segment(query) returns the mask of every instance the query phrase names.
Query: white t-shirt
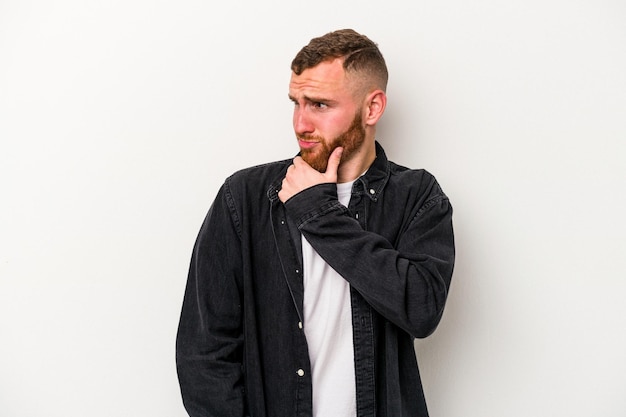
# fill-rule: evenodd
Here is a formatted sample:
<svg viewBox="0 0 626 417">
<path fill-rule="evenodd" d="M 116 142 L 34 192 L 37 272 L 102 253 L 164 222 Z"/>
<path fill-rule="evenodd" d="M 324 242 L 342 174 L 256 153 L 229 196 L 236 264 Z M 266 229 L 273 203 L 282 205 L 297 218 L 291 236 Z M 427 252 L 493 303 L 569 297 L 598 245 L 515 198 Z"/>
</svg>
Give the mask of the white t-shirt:
<svg viewBox="0 0 626 417">
<path fill-rule="evenodd" d="M 304 330 L 307 340 L 312 370 L 313 410 L 313 417 L 356 417 L 356 394 L 350 286 L 341 276 L 324 261 L 303 236 L 302 241 L 304 277 Z M 337 185 L 339 201 L 347 207 L 349 203 L 353 182 Z"/>
</svg>

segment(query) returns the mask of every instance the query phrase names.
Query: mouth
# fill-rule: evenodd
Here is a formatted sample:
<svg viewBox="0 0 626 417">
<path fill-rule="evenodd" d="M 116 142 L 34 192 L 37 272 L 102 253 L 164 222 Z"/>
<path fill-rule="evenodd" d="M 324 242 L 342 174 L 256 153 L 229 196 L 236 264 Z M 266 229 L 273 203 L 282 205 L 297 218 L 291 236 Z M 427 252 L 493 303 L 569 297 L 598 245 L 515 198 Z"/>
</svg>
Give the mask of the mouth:
<svg viewBox="0 0 626 417">
<path fill-rule="evenodd" d="M 309 141 L 302 139 L 298 139 L 298 143 L 301 149 L 310 149 L 316 146 L 319 143 L 316 141 Z"/>
</svg>

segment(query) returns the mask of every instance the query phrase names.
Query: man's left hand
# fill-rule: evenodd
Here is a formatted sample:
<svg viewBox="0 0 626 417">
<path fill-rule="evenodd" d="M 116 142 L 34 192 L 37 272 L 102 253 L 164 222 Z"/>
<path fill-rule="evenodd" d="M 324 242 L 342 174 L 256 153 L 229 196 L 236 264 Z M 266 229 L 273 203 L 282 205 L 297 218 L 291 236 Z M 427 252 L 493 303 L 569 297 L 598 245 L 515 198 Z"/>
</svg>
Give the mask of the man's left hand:
<svg viewBox="0 0 626 417">
<path fill-rule="evenodd" d="M 279 198 L 283 203 L 296 194 L 312 186 L 324 183 L 337 183 L 337 173 L 343 148 L 338 146 L 331 154 L 329 158 L 326 171 L 322 174 L 313 168 L 299 156 L 293 159 L 293 163 L 288 169 L 285 177 L 282 182 L 282 188 L 278 194 Z"/>
</svg>

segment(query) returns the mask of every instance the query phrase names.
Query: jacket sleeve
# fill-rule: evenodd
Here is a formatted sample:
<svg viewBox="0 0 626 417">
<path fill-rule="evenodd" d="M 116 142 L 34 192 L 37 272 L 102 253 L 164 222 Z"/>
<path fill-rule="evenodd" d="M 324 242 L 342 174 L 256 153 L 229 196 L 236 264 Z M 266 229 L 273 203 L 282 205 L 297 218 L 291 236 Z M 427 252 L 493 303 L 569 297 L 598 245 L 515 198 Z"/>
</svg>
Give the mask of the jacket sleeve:
<svg viewBox="0 0 626 417">
<path fill-rule="evenodd" d="M 244 388 L 242 359 L 243 339 L 240 278 L 241 274 L 240 242 L 234 208 L 229 207 L 226 183 L 219 192 L 204 221 L 194 246 L 183 303 L 176 341 L 176 361 L 180 387 L 185 408 L 191 417 L 206 417 L 243 416 L 245 412 Z"/>
<path fill-rule="evenodd" d="M 300 192 L 285 203 L 287 211 L 306 238 L 323 259 L 350 283 L 378 313 L 414 337 L 425 337 L 433 332 L 441 319 L 452 275 L 455 255 L 452 222 L 452 208 L 448 199 L 433 178 L 415 207 L 399 206 L 393 210 L 409 210 L 412 216 L 393 244 L 379 234 L 364 230 L 337 199 L 335 184 L 321 184 Z M 386 207 L 392 207 L 388 201 Z"/>
</svg>

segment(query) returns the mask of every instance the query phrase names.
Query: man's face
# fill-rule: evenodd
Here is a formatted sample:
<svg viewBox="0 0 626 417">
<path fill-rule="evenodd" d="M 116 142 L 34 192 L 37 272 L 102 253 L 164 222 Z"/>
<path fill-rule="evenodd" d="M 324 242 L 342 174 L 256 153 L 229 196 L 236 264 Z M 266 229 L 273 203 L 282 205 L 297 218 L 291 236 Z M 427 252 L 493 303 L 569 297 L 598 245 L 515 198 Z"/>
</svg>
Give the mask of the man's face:
<svg viewBox="0 0 626 417">
<path fill-rule="evenodd" d="M 294 103 L 293 125 L 300 148 L 302 157 L 307 163 L 320 172 L 325 172 L 329 156 L 336 147 L 340 146 L 344 147 L 342 161 L 348 160 L 354 156 L 361 147 L 365 139 L 365 128 L 362 121 L 361 110 L 354 98 L 353 88 L 345 76 L 341 60 L 337 59 L 329 62 L 323 62 L 315 67 L 303 71 L 300 75 L 292 74 L 289 91 L 289 97 Z"/>
</svg>

